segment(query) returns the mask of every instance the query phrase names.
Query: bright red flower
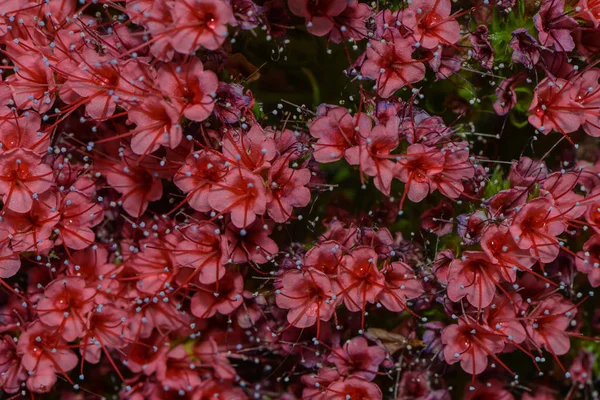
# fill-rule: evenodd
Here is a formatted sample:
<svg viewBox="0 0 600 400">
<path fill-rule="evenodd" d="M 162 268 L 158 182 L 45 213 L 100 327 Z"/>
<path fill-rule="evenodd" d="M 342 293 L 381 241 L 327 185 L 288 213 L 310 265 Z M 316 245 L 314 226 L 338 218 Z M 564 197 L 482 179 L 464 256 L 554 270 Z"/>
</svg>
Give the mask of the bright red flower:
<svg viewBox="0 0 600 400">
<path fill-rule="evenodd" d="M 433 177 L 434 176 L 444 170 L 445 155 L 436 148 L 430 147 L 420 144 L 413 144 L 408 147 L 406 155 L 399 156 L 396 166 L 395 176 L 400 180 L 405 183 L 405 193 L 412 202 L 421 202 L 430 192 L 434 190 Z"/>
<path fill-rule="evenodd" d="M 352 376 L 335 381 L 326 389 L 326 398 L 332 400 L 345 400 L 349 399 L 364 400 L 379 400 L 383 399 L 381 390 L 379 386 L 363 378 L 356 376 Z"/>
<path fill-rule="evenodd" d="M 407 308 L 407 302 L 408 300 L 417 298 L 423 294 L 424 290 L 423 286 L 410 266 L 402 262 L 393 262 L 384 266 L 382 271 L 385 277 L 385 285 L 378 297 L 378 301 L 387 309 L 394 312 L 400 312 Z"/>
<path fill-rule="evenodd" d="M 179 144 L 182 138 L 182 129 L 179 123 L 180 116 L 176 108 L 161 98 L 149 96 L 142 104 L 131 107 L 128 111 L 128 117 L 136 126 L 131 142 L 131 148 L 135 154 L 144 154 L 151 153 L 157 150 L 162 146 L 170 148 L 176 148 Z"/>
<path fill-rule="evenodd" d="M 586 274 L 592 287 L 596 287 L 600 286 L 600 234 L 596 234 L 584 243 L 582 251 L 577 253 L 577 257 L 575 259 L 577 270 L 582 273 Z"/>
<path fill-rule="evenodd" d="M 41 126 L 41 119 L 39 115 L 34 112 L 30 112 L 19 115 L 7 108 L 0 108 L 0 152 L 5 152 L 13 149 L 20 148 L 28 149 L 40 154 L 46 151 L 50 142 L 50 134 L 40 132 Z"/>
</svg>

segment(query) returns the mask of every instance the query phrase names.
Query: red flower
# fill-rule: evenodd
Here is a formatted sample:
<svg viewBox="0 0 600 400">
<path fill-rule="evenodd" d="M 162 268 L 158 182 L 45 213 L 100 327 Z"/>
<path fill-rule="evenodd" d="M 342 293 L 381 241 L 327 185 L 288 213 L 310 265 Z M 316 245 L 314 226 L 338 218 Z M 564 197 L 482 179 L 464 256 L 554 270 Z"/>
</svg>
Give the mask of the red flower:
<svg viewBox="0 0 600 400">
<path fill-rule="evenodd" d="M 492 263 L 485 253 L 473 251 L 465 251 L 460 259 L 456 259 L 451 262 L 448 271 L 448 277 L 449 281 L 447 291 L 448 297 L 455 302 L 460 301 L 464 296 L 470 304 L 480 309 L 490 305 L 496 292 L 496 287 L 503 281 L 515 282 L 515 273 L 512 269 Z"/>
<path fill-rule="evenodd" d="M 367 340 L 362 337 L 356 337 L 345 342 L 342 348 L 334 348 L 332 352 L 328 357 L 328 361 L 336 365 L 339 373 L 344 376 L 350 375 L 364 378 L 371 381 L 376 377 L 379 367 L 386 357 L 386 352 L 381 346 L 369 346 Z"/>
<path fill-rule="evenodd" d="M 378 301 L 387 309 L 394 312 L 400 312 L 407 308 L 407 300 L 416 298 L 420 296 L 424 293 L 424 289 L 421 283 L 417 278 L 415 272 L 406 263 L 400 262 L 392 262 L 384 267 L 383 271 L 385 278 L 385 286 L 378 296 Z"/>
<path fill-rule="evenodd" d="M 322 321 L 328 321 L 331 317 L 335 309 L 335 295 L 332 290 L 331 282 L 325 274 L 313 268 L 308 268 L 304 271 L 296 270 L 289 270 L 281 277 L 280 287 L 276 293 L 276 301 L 278 306 L 284 309 L 289 309 L 287 316 L 287 320 L 290 325 L 300 328 L 306 328 Z"/>
<path fill-rule="evenodd" d="M 220 280 L 225 274 L 225 264 L 228 258 L 228 246 L 227 239 L 221 233 L 217 226 L 211 223 L 203 222 L 204 223 L 189 225 L 181 231 L 183 238 L 177 245 L 175 252 L 175 259 L 179 262 L 182 267 L 192 268 L 196 271 L 185 281 L 190 282 L 193 276 L 198 276 L 198 280 L 203 284 L 211 284 Z"/>
<path fill-rule="evenodd" d="M 129 133 L 134 133 L 131 142 L 131 148 L 135 154 L 144 154 L 151 153 L 157 150 L 162 146 L 172 148 L 176 148 L 180 143 L 182 136 L 182 129 L 179 123 L 180 115 L 175 108 L 162 98 L 149 96 L 142 104 L 131 107 L 128 111 L 128 116 L 131 121 L 136 124 L 136 129 Z"/>
<path fill-rule="evenodd" d="M 218 312 L 223 315 L 229 315 L 242 304 L 243 280 L 242 275 L 236 272 L 227 272 L 224 276 L 219 279 L 218 283 L 214 283 L 209 285 L 197 285 L 198 290 L 192 298 L 190 307 L 192 314 L 199 318 L 206 319 L 210 318 Z"/>
<path fill-rule="evenodd" d="M 345 156 L 346 160 L 351 164 L 358 164 L 359 160 L 356 155 L 352 156 L 347 151 L 359 144 L 359 137 L 369 137 L 372 128 L 372 124 L 371 120 L 367 114 L 360 113 L 353 116 L 349 114 L 347 109 L 340 107 L 335 107 L 327 111 L 325 115 L 320 116 L 313 121 L 310 127 L 310 134 L 319 140 L 314 146 L 315 150 L 313 155 L 316 161 L 323 163 L 335 162 Z"/>
<path fill-rule="evenodd" d="M 414 26 L 410 24 L 410 20 L 406 22 L 403 18 L 403 23 L 408 26 L 408 29 L 413 31 L 412 35 L 415 41 L 426 49 L 435 49 L 440 43 L 451 45 L 457 42 L 460 38 L 460 27 L 454 16 L 451 16 L 451 4 L 450 0 L 413 0 L 409 5 L 409 9 L 413 11 L 416 22 Z"/>
<path fill-rule="evenodd" d="M 586 274 L 592 287 L 596 287 L 600 286 L 600 234 L 595 234 L 583 244 L 583 251 L 577 253 L 577 257 L 575 259 L 577 270 L 582 273 Z"/>
<path fill-rule="evenodd" d="M 269 215 L 275 222 L 282 223 L 288 220 L 292 215 L 292 211 L 294 207 L 304 207 L 308 205 L 311 197 L 309 188 L 305 186 L 309 184 L 311 178 L 311 174 L 309 170 L 305 168 L 292 168 L 288 167 L 289 159 L 281 157 L 277 160 L 269 170 L 268 188 L 269 196 L 271 199 L 267 205 L 267 211 Z"/>
<path fill-rule="evenodd" d="M 175 175 L 174 182 L 182 191 L 188 193 L 186 198 L 190 206 L 195 210 L 202 212 L 207 212 L 212 209 L 208 200 L 211 188 L 221 180 L 227 172 L 224 159 L 215 153 L 209 151 L 201 150 L 187 156 L 184 164 Z"/>
<path fill-rule="evenodd" d="M 338 16 L 345 10 L 348 5 L 348 0 L 332 0 L 328 1 L 310 0 L 288 0 L 288 5 L 293 14 L 306 19 L 307 30 L 315 36 L 323 36 L 329 33 L 334 27 L 334 17 Z"/>
<path fill-rule="evenodd" d="M 78 359 L 74 352 L 70 350 L 67 344 L 60 336 L 58 330 L 51 329 L 38 320 L 26 327 L 19 339 L 17 346 L 17 352 L 22 358 L 22 364 L 27 370 L 34 373 L 32 380 L 29 384 L 29 389 L 35 391 L 48 392 L 56 382 L 56 373 L 60 373 L 64 375 L 78 365 Z"/>
<path fill-rule="evenodd" d="M 388 98 L 397 90 L 403 87 L 422 80 L 425 74 L 425 67 L 420 61 L 412 59 L 412 54 L 414 50 L 412 43 L 408 40 L 398 37 L 393 37 L 392 41 L 372 41 L 370 46 L 367 50 L 367 60 L 362 64 L 361 73 L 366 77 L 376 80 L 377 93 L 384 98 Z"/>
<path fill-rule="evenodd" d="M 570 339 L 566 331 L 577 312 L 577 307 L 565 299 L 560 295 L 556 294 L 542 301 L 529 313 L 526 326 L 527 332 L 532 341 L 539 347 L 543 347 L 548 351 L 554 355 L 562 355 L 567 353 L 570 348 Z"/>
<path fill-rule="evenodd" d="M 356 376 L 351 376 L 346 378 L 338 380 L 329 385 L 326 391 L 326 398 L 329 400 L 345 400 L 349 399 L 364 400 L 382 400 L 382 393 L 379 386 L 363 378 Z"/>
<path fill-rule="evenodd" d="M 578 129 L 582 122 L 582 109 L 580 104 L 575 101 L 578 89 L 576 85 L 564 79 L 557 78 L 557 79 L 546 78 L 539 83 L 534 92 L 534 98 L 529 108 L 529 122 L 543 134 L 547 134 L 553 130 L 558 131 L 564 134 L 571 133 Z"/>
<path fill-rule="evenodd" d="M 444 155 L 438 149 L 420 144 L 413 144 L 408 147 L 406 155 L 398 157 L 396 168 L 395 176 L 406 184 L 405 189 L 405 193 L 412 202 L 421 202 L 430 192 L 434 190 L 432 179 L 434 175 L 440 173 L 444 168 Z"/>
<path fill-rule="evenodd" d="M 452 364 L 460 362 L 462 369 L 466 372 L 475 375 L 482 373 L 487 367 L 488 363 L 488 356 L 499 353 L 504 349 L 504 340 L 503 335 L 495 332 L 489 328 L 478 324 L 468 317 L 464 316 L 458 319 L 458 324 L 449 325 L 442 331 L 442 343 L 445 344 L 444 351 L 444 358 L 448 364 Z"/>
<path fill-rule="evenodd" d="M 378 255 L 373 249 L 367 246 L 358 246 L 353 250 L 351 254 L 344 257 L 344 261 L 338 266 L 339 282 L 341 290 L 344 295 L 344 303 L 349 310 L 354 312 L 362 310 L 364 312 L 367 303 L 375 303 L 378 296 L 384 288 L 385 278 L 377 265 Z"/>
<path fill-rule="evenodd" d="M 96 289 L 87 287 L 85 279 L 78 277 L 67 277 L 54 280 L 44 289 L 44 296 L 37 304 L 37 311 L 42 322 L 51 327 L 56 327 L 63 338 L 68 341 L 73 341 L 82 335 L 84 331 L 84 323 L 86 315 L 93 307 L 93 299 L 96 293 Z"/>
<path fill-rule="evenodd" d="M 252 224 L 255 220 L 257 214 L 262 215 L 266 212 L 267 198 L 267 192 L 263 181 L 261 177 L 244 168 L 237 167 L 230 170 L 229 172 L 218 185 L 213 185 L 208 196 L 208 202 L 212 208 L 222 213 L 230 213 L 232 222 L 236 227 L 245 228 Z"/>
<path fill-rule="evenodd" d="M 361 146 L 350 149 L 347 152 L 352 159 L 358 158 L 360 161 L 360 168 L 366 175 L 374 177 L 374 184 L 384 194 L 389 195 L 390 193 L 395 164 L 392 160 L 393 156 L 390 153 L 397 148 L 399 143 L 398 131 L 399 119 L 394 117 L 389 119 L 385 125 L 376 125 L 365 138 L 361 138 Z"/>
<path fill-rule="evenodd" d="M 158 69 L 157 80 L 160 89 L 167 95 L 171 102 L 178 110 L 179 114 L 183 114 L 187 118 L 194 121 L 203 121 L 209 117 L 214 108 L 214 101 L 213 96 L 215 96 L 218 88 L 218 80 L 213 71 L 205 71 L 202 62 L 195 58 L 191 61 L 182 65 L 177 65 L 172 63 L 164 64 Z M 176 3 L 181 7 L 185 7 L 187 0 Z M 201 4 L 208 4 L 214 0 L 207 0 Z M 190 3 L 201 5 L 193 0 L 189 0 Z M 223 3 L 219 3 L 226 7 L 230 7 Z"/>
<path fill-rule="evenodd" d="M 28 149 L 40 154 L 46 151 L 50 142 L 50 135 L 40 132 L 41 124 L 41 119 L 39 115 L 33 112 L 30 112 L 18 115 L 7 108 L 0 108 L 0 152 L 4 152 L 15 149 L 20 148 Z"/>
<path fill-rule="evenodd" d="M 553 202 L 547 198 L 540 197 L 532 200 L 525 204 L 516 215 L 510 227 L 510 233 L 513 237 L 519 248 L 526 250 L 529 249 L 532 256 L 538 258 L 545 263 L 552 262 L 558 255 L 560 246 L 559 241 L 556 237 L 564 232 L 566 228 L 566 222 Z"/>
<path fill-rule="evenodd" d="M 200 46 L 210 50 L 217 50 L 223 43 L 228 35 L 227 28 L 227 24 L 234 26 L 237 24 L 230 5 L 226 2 L 219 0 L 203 0 L 199 2 L 195 0 L 182 0 L 174 3 L 172 12 L 174 17 L 175 32 L 171 39 L 171 44 L 176 51 L 185 54 L 190 54 L 197 50 Z"/>
<path fill-rule="evenodd" d="M 35 200 L 42 194 L 51 188 L 53 183 L 53 171 L 49 166 L 43 163 L 41 157 L 32 151 L 20 148 L 9 151 L 0 153 L 0 192 L 4 206 L 10 210 L 21 213 L 30 211 Z"/>
</svg>

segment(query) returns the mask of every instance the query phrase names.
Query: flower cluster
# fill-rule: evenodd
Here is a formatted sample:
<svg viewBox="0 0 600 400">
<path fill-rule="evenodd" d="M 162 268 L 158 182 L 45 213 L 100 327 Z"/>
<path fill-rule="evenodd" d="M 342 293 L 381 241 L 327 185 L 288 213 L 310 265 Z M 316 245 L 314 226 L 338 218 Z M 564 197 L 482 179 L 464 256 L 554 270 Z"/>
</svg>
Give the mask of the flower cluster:
<svg viewBox="0 0 600 400">
<path fill-rule="evenodd" d="M 600 131 L 600 1 L 528 0 L 389 0 L 374 2 L 343 0 L 0 0 L 0 397 L 18 398 L 227 399 L 401 400 L 597 398 L 600 316 L 594 289 L 600 286 Z"/>
</svg>

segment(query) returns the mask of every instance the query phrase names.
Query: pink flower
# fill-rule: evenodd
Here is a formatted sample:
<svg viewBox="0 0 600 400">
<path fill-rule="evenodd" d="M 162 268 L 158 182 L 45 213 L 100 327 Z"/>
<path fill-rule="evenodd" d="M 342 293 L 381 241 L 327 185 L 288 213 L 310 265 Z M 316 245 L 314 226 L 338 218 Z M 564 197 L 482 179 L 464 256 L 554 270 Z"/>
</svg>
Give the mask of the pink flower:
<svg viewBox="0 0 600 400">
<path fill-rule="evenodd" d="M 600 28 L 600 3 L 596 0 L 579 0 L 578 7 L 581 11 L 576 15 L 583 18 L 588 21 L 592 22 L 595 29 Z"/>
<path fill-rule="evenodd" d="M 330 384 L 326 390 L 326 399 L 331 400 L 346 400 L 349 398 L 359 400 L 381 400 L 383 397 L 381 390 L 378 385 L 358 376 L 350 376 L 344 379 L 340 379 Z"/>
<path fill-rule="evenodd" d="M 218 185 L 213 185 L 208 196 L 208 202 L 212 208 L 222 213 L 230 213 L 232 222 L 236 227 L 245 228 L 252 224 L 256 219 L 256 215 L 262 215 L 266 212 L 267 196 L 265 185 L 261 177 L 244 168 L 238 167 L 230 170 L 229 172 Z"/>
<path fill-rule="evenodd" d="M 164 358 L 157 365 L 156 376 L 164 388 L 168 388 L 175 391 L 191 391 L 203 383 L 199 375 L 191 366 L 193 361 L 183 344 L 179 344 L 170 350 Z"/>
<path fill-rule="evenodd" d="M 17 345 L 17 352 L 22 358 L 22 365 L 29 371 L 34 372 L 35 378 L 31 381 L 32 390 L 44 392 L 48 392 L 57 380 L 55 374 L 60 373 L 65 374 L 76 367 L 78 363 L 78 359 L 74 352 L 70 350 L 66 343 L 60 336 L 59 331 L 50 328 L 38 320 L 32 323 L 22 332 Z"/>
<path fill-rule="evenodd" d="M 460 362 L 461 367 L 466 372 L 475 375 L 482 373 L 488 366 L 488 355 L 500 353 L 504 348 L 504 340 L 502 335 L 497 333 L 486 327 L 476 323 L 469 317 L 463 316 L 458 319 L 458 324 L 449 325 L 442 331 L 442 343 L 445 344 L 444 351 L 444 358 L 448 364 L 452 364 Z"/>
<path fill-rule="evenodd" d="M 306 186 L 310 183 L 311 175 L 310 170 L 306 168 L 290 168 L 288 157 L 282 157 L 277 160 L 269 170 L 268 189 L 270 200 L 267 205 L 267 211 L 269 215 L 275 222 L 282 223 L 288 220 L 292 215 L 293 208 L 303 207 L 307 206 L 311 198 L 310 189 Z"/>
<path fill-rule="evenodd" d="M 516 215 L 510 227 L 510 233 L 513 237 L 519 248 L 526 250 L 529 249 L 532 256 L 539 258 L 544 263 L 552 262 L 559 254 L 559 240 L 555 238 L 566 230 L 566 222 L 553 202 L 547 198 L 540 197 L 532 200 L 525 204 Z"/>
<path fill-rule="evenodd" d="M 568 17 L 564 10 L 564 0 L 544 0 L 541 5 L 540 12 L 533 17 L 534 25 L 538 31 L 540 43 L 546 47 L 551 47 L 553 44 L 556 51 L 563 52 L 568 52 L 574 49 L 575 45 L 570 32 L 579 26 L 573 18 Z"/>
<path fill-rule="evenodd" d="M 407 301 L 421 296 L 424 292 L 423 286 L 410 266 L 403 262 L 392 262 L 384 267 L 383 271 L 385 278 L 385 285 L 378 297 L 378 301 L 387 309 L 394 312 L 400 312 L 407 308 Z"/>
<path fill-rule="evenodd" d="M 371 9 L 367 4 L 359 3 L 358 0 L 347 0 L 347 6 L 343 12 L 333 18 L 335 24 L 330 33 L 330 40 L 335 43 L 341 43 L 344 39 L 349 40 L 358 41 L 367 37 L 367 31 L 366 24 L 371 15 Z"/>
<path fill-rule="evenodd" d="M 600 69 L 594 68 L 577 75 L 576 84 L 578 87 L 578 94 L 574 100 L 582 106 L 582 127 L 587 134 L 593 137 L 600 137 L 600 113 L 597 111 L 600 106 L 600 86 L 599 82 L 600 78 Z M 597 7 L 600 8 L 600 3 Z"/>
<path fill-rule="evenodd" d="M 12 338 L 8 335 L 0 336 L 0 386 L 6 393 L 10 394 L 17 393 L 21 387 L 21 382 L 27 381 L 27 372 L 21 363 L 21 359 L 17 353 L 16 345 Z"/>
<path fill-rule="evenodd" d="M 288 5 L 293 14 L 306 19 L 307 30 L 315 36 L 323 36 L 329 33 L 334 27 L 334 21 L 333 17 L 336 17 L 344 11 L 348 5 L 348 0 L 332 0 L 328 1 L 310 0 L 288 0 Z"/>
<path fill-rule="evenodd" d="M 415 41 L 420 43 L 421 46 L 426 49 L 435 49 L 440 43 L 451 45 L 457 42 L 460 38 L 460 27 L 454 16 L 451 16 L 451 4 L 450 0 L 414 0 L 409 5 L 409 9 L 412 10 L 416 19 L 416 25 L 411 25 L 412 20 L 403 21 L 413 33 L 412 35 Z"/>
<path fill-rule="evenodd" d="M 0 278 L 9 278 L 15 275 L 19 271 L 21 264 L 19 253 L 14 251 L 9 248 L 7 240 L 0 243 Z"/>
<path fill-rule="evenodd" d="M 226 235 L 231 245 L 229 245 L 231 262 L 236 263 L 254 262 L 258 264 L 263 264 L 271 260 L 275 256 L 279 249 L 275 241 L 270 237 L 274 225 L 272 221 L 268 220 L 263 223 L 260 221 L 256 221 L 251 225 L 245 229 L 241 229 L 230 223 L 227 227 Z"/>
<path fill-rule="evenodd" d="M 335 295 L 332 290 L 331 282 L 325 274 L 313 268 L 308 268 L 304 271 L 296 270 L 290 270 L 284 273 L 281 279 L 280 286 L 276 293 L 276 301 L 278 306 L 284 309 L 288 309 L 287 320 L 290 325 L 300 328 L 306 328 L 322 321 L 328 321 L 331 317 L 335 308 Z"/>
<path fill-rule="evenodd" d="M 32 151 L 20 148 L 0 153 L 0 192 L 4 206 L 10 210 L 21 213 L 30 211 L 35 200 L 42 194 L 51 188 L 53 181 L 53 171 L 49 166 L 43 163 L 41 157 Z"/>
<path fill-rule="evenodd" d="M 578 90 L 576 85 L 564 79 L 557 78 L 557 79 L 546 78 L 539 83 L 534 92 L 534 98 L 529 108 L 530 115 L 527 121 L 545 135 L 554 130 L 565 134 L 573 132 L 578 129 L 582 122 L 582 110 L 581 105 L 574 100 Z"/>
<path fill-rule="evenodd" d="M 88 197 L 78 192 L 70 192 L 60 201 L 60 220 L 58 224 L 58 229 L 60 233 L 60 238 L 66 246 L 75 250 L 81 250 L 94 243 L 95 234 L 91 228 L 101 223 L 104 217 L 104 213 L 101 207 L 95 203 L 91 203 Z"/>
<path fill-rule="evenodd" d="M 452 301 L 457 302 L 466 297 L 467 301 L 474 306 L 480 309 L 484 308 L 490 305 L 496 292 L 496 287 L 500 282 L 505 281 L 514 282 L 515 278 L 515 273 L 512 269 L 498 265 L 492 263 L 485 253 L 473 251 L 465 251 L 460 259 L 455 259 L 450 263 L 448 271 L 448 277 L 449 281 L 447 291 L 448 296 Z"/>
<path fill-rule="evenodd" d="M 243 303 L 242 294 L 244 281 L 242 275 L 237 272 L 226 272 L 224 276 L 219 279 L 219 281 L 209 285 L 198 285 L 196 294 L 192 298 L 190 307 L 192 314 L 199 318 L 206 319 L 210 318 L 218 312 L 223 315 L 229 315 Z"/>
<path fill-rule="evenodd" d="M 370 46 L 367 50 L 367 58 L 361 69 L 361 73 L 367 78 L 376 79 L 377 94 L 384 98 L 388 98 L 397 90 L 403 87 L 419 81 L 423 79 L 425 74 L 425 67 L 420 61 L 412 59 L 412 54 L 414 50 L 412 43 L 409 41 L 400 37 L 395 37 L 390 41 L 383 42 L 379 41 L 372 41 Z"/>
<path fill-rule="evenodd" d="M 29 112 L 19 115 L 7 108 L 0 108 L 0 152 L 4 152 L 18 148 L 22 148 L 31 150 L 39 154 L 46 151 L 50 142 L 50 135 L 40 132 L 41 124 L 41 119 L 39 115 L 34 112 Z"/>
<path fill-rule="evenodd" d="M 338 266 L 339 282 L 342 292 L 344 295 L 344 303 L 349 310 L 354 312 L 364 310 L 368 303 L 376 303 L 377 297 L 382 291 L 384 287 L 385 277 L 377 266 L 378 255 L 373 249 L 367 246 L 358 246 L 353 250 L 351 254 L 344 257 L 344 261 Z"/>
<path fill-rule="evenodd" d="M 123 163 L 113 163 L 104 168 L 107 182 L 118 192 L 122 194 L 120 201 L 125 211 L 133 217 L 140 217 L 147 209 L 149 202 L 159 200 L 163 194 L 162 182 L 159 178 L 157 173 L 153 173 L 152 168 L 158 169 L 158 165 L 153 158 L 146 158 L 141 161 L 135 162 L 137 157 L 127 148 L 126 152 L 121 154 Z"/>
<path fill-rule="evenodd" d="M 227 172 L 225 165 L 225 161 L 217 154 L 209 151 L 201 150 L 187 156 L 185 162 L 174 176 L 174 183 L 183 191 L 187 194 L 186 198 L 190 206 L 195 210 L 202 212 L 207 212 L 212 210 L 208 200 L 211 188 L 221 180 Z"/>
<path fill-rule="evenodd" d="M 528 335 L 537 346 L 542 347 L 554 355 L 564 355 L 570 350 L 570 338 L 566 331 L 577 312 L 577 307 L 559 294 L 555 294 L 542 301 L 529 313 L 526 327 Z"/>
<path fill-rule="evenodd" d="M 404 190 L 410 200 L 414 202 L 422 201 L 426 197 L 429 192 L 434 190 L 432 180 L 433 176 L 444 170 L 444 154 L 437 149 L 420 144 L 413 144 L 408 147 L 407 154 L 403 156 L 399 156 L 396 166 L 395 176 L 400 180 L 406 184 Z"/>
<path fill-rule="evenodd" d="M 237 133 L 233 134 L 227 133 L 223 139 L 223 154 L 232 163 L 240 165 L 253 172 L 257 172 L 271 166 L 271 162 L 277 154 L 275 141 L 266 135 L 264 130 L 257 124 L 251 128 L 247 134 Z"/>
<path fill-rule="evenodd" d="M 367 114 L 360 113 L 353 116 L 349 114 L 347 109 L 340 107 L 334 107 L 327 111 L 325 115 L 320 116 L 313 121 L 310 127 L 310 134 L 319 140 L 314 146 L 315 150 L 313 155 L 316 161 L 323 163 L 335 162 L 344 156 L 349 163 L 354 165 L 358 164 L 359 160 L 356 156 L 350 157 L 347 150 L 359 145 L 359 137 L 368 137 L 372 128 L 372 124 L 371 120 Z"/>
<path fill-rule="evenodd" d="M 179 123 L 180 116 L 176 109 L 163 99 L 156 97 L 148 97 L 139 105 L 135 105 L 128 110 L 128 117 L 136 126 L 131 142 L 131 148 L 135 154 L 144 154 L 151 153 L 157 150 L 162 146 L 172 148 L 176 148 L 180 143 L 182 136 L 182 129 Z"/>
<path fill-rule="evenodd" d="M 46 113 L 52 106 L 56 98 L 56 91 L 54 73 L 47 59 L 38 54 L 25 54 L 11 59 L 18 68 L 15 74 L 10 76 L 7 80 L 9 83 L 13 98 L 16 104 L 19 109 L 32 109 L 40 113 Z"/>
<path fill-rule="evenodd" d="M 348 375 L 361 377 L 371 381 L 376 377 L 380 364 L 386 359 L 386 352 L 381 346 L 370 346 L 365 338 L 361 337 L 356 337 L 345 342 L 342 348 L 334 348 L 327 360 L 335 364 L 340 374 L 344 376 Z"/>
<path fill-rule="evenodd" d="M 174 3 L 173 9 L 175 32 L 171 38 L 171 44 L 176 51 L 185 54 L 191 54 L 199 48 L 203 47 L 209 50 L 216 50 L 223 44 L 228 35 L 227 28 L 227 24 L 234 26 L 237 24 L 230 5 L 226 2 L 219 0 L 203 0 L 199 2 L 195 0 L 182 0 Z"/>
<path fill-rule="evenodd" d="M 175 258 L 181 265 L 181 267 L 193 268 L 195 270 L 191 276 L 187 278 L 186 282 L 190 282 L 193 276 L 198 276 L 198 280 L 203 284 L 211 284 L 220 280 L 225 274 L 225 265 L 229 253 L 227 240 L 221 233 L 217 226 L 208 222 L 190 225 L 182 230 L 182 240 L 177 245 L 175 252 Z"/>
<path fill-rule="evenodd" d="M 218 80 L 213 71 L 205 71 L 202 62 L 195 58 L 181 66 L 173 63 L 163 64 L 158 70 L 157 82 L 160 88 L 169 98 L 174 106 L 178 109 L 179 113 L 184 115 L 188 119 L 201 122 L 208 118 L 214 109 L 214 101 L 213 97 L 218 89 Z M 219 0 L 208 0 L 198 3 L 194 0 L 187 0 L 185 1 L 177 2 L 178 7 L 185 7 L 186 2 L 192 2 L 199 5 L 205 5 Z M 223 3 L 219 2 L 225 7 L 230 7 Z"/>
<path fill-rule="evenodd" d="M 56 327 L 63 338 L 68 341 L 72 341 L 81 336 L 84 331 L 84 323 L 86 315 L 93 307 L 93 299 L 96 294 L 96 289 L 87 287 L 85 279 L 78 277 L 67 277 L 54 280 L 44 289 L 44 296 L 37 304 L 37 311 L 42 322 L 51 327 Z"/>
<path fill-rule="evenodd" d="M 356 155 L 360 160 L 360 165 L 361 169 L 366 175 L 374 177 L 374 184 L 384 194 L 389 195 L 391 188 L 395 164 L 391 159 L 394 157 L 390 154 L 399 144 L 398 130 L 399 120 L 395 117 L 388 119 L 386 125 L 377 125 L 362 141 L 361 147 L 355 147 L 347 152 L 360 153 Z"/>
<path fill-rule="evenodd" d="M 583 251 L 577 253 L 577 257 L 575 259 L 577 270 L 582 273 L 587 275 L 589 281 L 592 287 L 596 287 L 600 286 L 600 234 L 595 234 L 583 244 Z"/>
</svg>

